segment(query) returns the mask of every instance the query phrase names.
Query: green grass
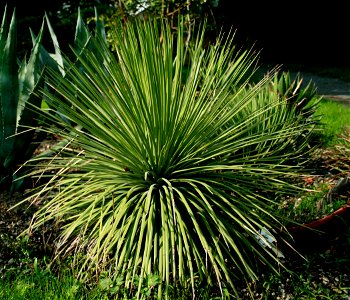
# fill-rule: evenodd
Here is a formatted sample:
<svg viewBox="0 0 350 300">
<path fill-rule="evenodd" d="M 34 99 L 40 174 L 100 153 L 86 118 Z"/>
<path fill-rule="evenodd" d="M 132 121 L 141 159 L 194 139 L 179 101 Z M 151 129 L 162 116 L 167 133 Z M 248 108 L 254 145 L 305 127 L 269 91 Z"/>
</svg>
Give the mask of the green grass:
<svg viewBox="0 0 350 300">
<path fill-rule="evenodd" d="M 112 279 L 113 276 L 109 277 L 104 275 L 97 284 L 92 278 L 90 284 L 85 284 L 74 277 L 71 271 L 66 271 L 66 267 L 58 271 L 58 274 L 53 274 L 49 269 L 37 267 L 33 268 L 33 261 L 27 260 L 24 270 L 20 268 L 16 268 L 7 271 L 4 275 L 0 276 L 0 299 L 4 300 L 98 300 L 121 299 L 136 299 L 136 296 L 128 296 L 128 290 L 124 285 L 124 281 L 119 278 Z M 231 299 L 232 296 L 225 287 L 222 296 L 220 291 L 203 284 L 197 280 L 196 283 L 196 293 L 197 299 Z M 150 275 L 147 279 L 141 290 L 140 299 L 158 299 L 155 294 L 159 283 L 159 278 L 155 275 Z M 180 289 L 170 285 L 169 299 L 186 300 L 192 298 L 192 289 L 190 286 Z"/>
<path fill-rule="evenodd" d="M 314 253 L 306 255 L 307 261 L 299 259 L 290 262 L 292 271 L 282 270 L 280 274 L 273 274 L 269 272 L 262 274 L 257 282 L 251 286 L 255 299 L 306 299 L 310 300 L 323 299 L 331 299 L 336 300 L 345 299 L 350 291 L 349 279 L 346 274 L 350 258 L 346 261 L 338 259 L 327 250 L 324 254 Z M 47 269 L 35 269 L 23 271 L 18 269 L 9 272 L 4 276 L 0 278 L 0 300 L 98 300 L 121 299 L 136 299 L 125 297 L 116 297 L 124 293 L 114 293 L 120 283 L 113 281 L 102 280 L 100 285 L 96 285 L 89 289 L 74 278 L 70 272 L 55 276 Z M 208 300 L 225 299 L 233 299 L 224 287 L 222 298 L 219 291 L 213 291 L 209 286 L 201 286 L 197 282 L 196 289 L 196 299 Z M 176 296 L 170 296 L 169 300 L 186 300 L 192 298 L 192 292 L 190 288 L 174 292 Z M 156 285 L 143 288 L 142 299 L 158 299 L 148 297 L 156 287 Z M 334 279 L 326 271 L 329 266 L 324 266 L 324 262 L 340 270 Z M 242 300 L 250 299 L 248 289 L 242 288 L 239 294 Z M 319 275 L 317 268 L 325 268 Z"/>
<path fill-rule="evenodd" d="M 341 135 L 347 127 L 350 127 L 350 107 L 332 100 L 328 99 L 322 99 L 316 114 L 322 116 L 321 123 L 322 121 L 321 137 L 324 147 L 328 147 L 337 144 L 341 141 L 340 137 Z"/>
<path fill-rule="evenodd" d="M 86 292 L 84 287 L 72 277 L 66 276 L 59 278 L 49 274 L 18 274 L 14 277 L 8 276 L 1 280 L 0 281 L 0 299 L 13 300 L 21 299 L 32 300 L 50 300 L 54 299 L 59 300 L 85 299 Z"/>
</svg>

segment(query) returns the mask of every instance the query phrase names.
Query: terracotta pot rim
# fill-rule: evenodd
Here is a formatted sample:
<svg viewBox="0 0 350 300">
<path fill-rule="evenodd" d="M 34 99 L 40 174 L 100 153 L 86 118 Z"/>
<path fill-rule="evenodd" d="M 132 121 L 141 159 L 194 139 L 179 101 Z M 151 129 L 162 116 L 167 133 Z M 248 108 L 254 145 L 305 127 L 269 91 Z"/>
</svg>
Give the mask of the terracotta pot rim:
<svg viewBox="0 0 350 300">
<path fill-rule="evenodd" d="M 334 218 L 341 215 L 345 212 L 350 209 L 350 199 L 348 202 L 330 214 L 325 216 L 320 219 L 304 224 L 298 225 L 300 226 L 295 226 L 288 228 L 287 227 L 288 231 L 295 231 L 311 229 L 316 229 L 321 226 L 328 222 Z"/>
</svg>

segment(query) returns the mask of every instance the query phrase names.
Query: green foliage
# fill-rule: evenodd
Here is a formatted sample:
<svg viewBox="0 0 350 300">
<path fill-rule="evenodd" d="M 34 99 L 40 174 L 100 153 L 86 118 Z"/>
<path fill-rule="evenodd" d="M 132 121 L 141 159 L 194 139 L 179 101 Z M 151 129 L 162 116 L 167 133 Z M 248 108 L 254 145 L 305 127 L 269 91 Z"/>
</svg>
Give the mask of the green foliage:
<svg viewBox="0 0 350 300">
<path fill-rule="evenodd" d="M 36 127 L 37 121 L 37 115 L 33 110 L 33 106 L 40 106 L 41 98 L 36 95 L 35 92 L 41 81 L 41 69 L 38 64 L 39 49 L 42 37 L 42 29 L 33 44 L 29 59 L 18 62 L 16 55 L 17 45 L 17 35 L 15 10 L 13 11 L 11 22 L 8 24 L 7 15 L 7 11 L 5 7 L 0 34 L 0 188 L 14 191 L 20 187 L 21 181 L 13 181 L 18 175 L 16 171 L 20 164 L 30 157 L 34 151 L 34 147 L 31 143 L 34 135 L 34 130 L 29 128 Z"/>
<path fill-rule="evenodd" d="M 280 74 L 276 74 L 273 81 L 271 83 L 271 92 L 278 95 L 283 98 L 294 112 L 302 114 L 306 121 L 313 116 L 317 107 L 319 100 L 315 102 L 315 98 L 319 99 L 319 97 L 316 97 L 316 90 L 315 85 L 310 81 L 306 87 L 302 87 L 303 80 L 299 73 L 293 81 L 291 78 L 289 72 L 283 72 Z"/>
<path fill-rule="evenodd" d="M 39 86 L 45 85 L 45 88 L 49 88 L 45 83 L 43 74 L 44 74 L 45 65 L 60 72 L 62 76 L 65 76 L 65 59 L 62 54 L 58 40 L 47 16 L 45 18 L 54 47 L 54 53 L 48 53 L 42 45 L 42 39 L 44 27 L 44 22 L 37 37 L 31 32 L 33 44 L 29 59 L 24 58 L 20 63 L 16 55 L 17 45 L 17 23 L 14 10 L 10 24 L 7 19 L 7 11 L 5 7 L 1 28 L 0 37 L 0 81 L 0 158 L 0 187 L 7 190 L 14 191 L 21 187 L 23 180 L 18 178 L 22 176 L 25 171 L 24 167 L 17 171 L 19 167 L 31 157 L 37 145 L 33 141 L 35 131 L 34 129 L 38 124 L 39 119 L 34 107 L 46 106 L 50 103 L 46 101 L 42 102 L 42 98 L 38 96 L 36 92 Z M 74 42 L 74 49 L 80 54 L 84 48 L 89 48 L 90 33 L 86 28 L 79 10 L 76 24 L 76 28 Z M 103 23 L 97 21 L 96 30 L 101 37 L 105 36 Z M 98 18 L 97 11 L 95 11 L 96 20 Z M 59 109 L 54 112 L 59 114 Z"/>
<path fill-rule="evenodd" d="M 67 70 L 66 57 L 62 52 L 60 44 L 58 38 L 52 25 L 47 15 L 44 15 L 44 21 L 48 28 L 54 52 L 50 53 L 46 50 L 44 46 L 40 46 L 39 57 L 39 62 L 41 68 L 49 67 L 50 69 L 60 73 L 62 77 L 65 77 Z M 94 46 L 89 42 L 91 37 L 90 31 L 87 28 L 84 22 L 80 9 L 78 9 L 77 17 L 74 36 L 74 42 L 71 46 L 72 50 L 78 54 L 81 54 L 85 48 L 89 48 L 93 52 L 95 50 L 90 48 Z M 106 39 L 105 27 L 103 21 L 99 19 L 99 16 L 95 8 L 95 19 L 97 20 L 95 28 L 96 34 L 98 34 L 102 39 Z M 50 99 L 43 97 L 42 108 L 47 109 L 50 105 Z M 60 108 L 55 109 L 57 110 L 50 111 L 54 114 L 62 116 L 60 113 Z M 51 89 L 45 79 L 44 87 L 47 91 Z M 32 32 L 32 34 L 33 41 L 36 38 Z M 79 68 L 83 69 L 83 66 L 79 64 Z M 46 78 L 46 74 L 44 73 L 44 78 Z M 78 67 L 79 62 L 77 62 Z"/>
<path fill-rule="evenodd" d="M 47 15 L 45 15 L 44 19 L 49 31 L 54 50 L 54 53 L 49 53 L 42 45 L 40 48 L 40 62 L 42 67 L 47 66 L 51 69 L 53 69 L 60 72 L 63 77 L 65 76 L 66 70 L 65 58 L 61 50 L 58 38 L 52 25 Z M 91 34 L 84 22 L 80 9 L 78 9 L 74 37 L 74 41 L 71 46 L 74 52 L 81 54 L 86 47 L 93 51 L 91 43 L 89 41 L 91 37 Z M 95 10 L 95 19 L 97 20 L 95 28 L 96 34 L 98 34 L 101 38 L 105 39 L 105 35 L 106 36 L 104 23 L 100 19 L 96 9 Z"/>
<path fill-rule="evenodd" d="M 217 6 L 218 1 L 198 0 L 158 0 L 152 1 L 144 0 L 146 1 L 138 0 L 122 0 L 120 4 L 119 8 L 124 17 L 138 16 L 153 17 L 164 17 L 176 20 L 179 15 L 188 15 L 188 19 L 190 22 L 194 22 L 196 18 L 203 17 L 210 12 L 210 8 L 212 9 Z"/>
<path fill-rule="evenodd" d="M 151 18 L 158 19 L 167 19 L 171 24 L 172 30 L 177 30 L 179 16 L 182 16 L 183 28 L 186 32 L 186 42 L 190 41 L 192 35 L 197 31 L 200 24 L 206 21 L 206 42 L 208 42 L 211 36 L 216 36 L 222 28 L 218 27 L 215 15 L 215 10 L 218 5 L 219 1 L 213 0 L 135 0 L 122 0 L 115 4 L 114 9 L 108 10 L 103 14 L 106 27 L 106 37 L 113 50 L 113 41 L 115 38 L 114 27 L 119 25 L 119 20 L 122 19 L 124 24 L 135 19 L 147 19 Z M 98 20 L 96 18 L 89 18 L 88 23 Z"/>
<path fill-rule="evenodd" d="M 272 199 L 266 196 L 292 187 L 285 178 L 293 176 L 298 164 L 285 164 L 289 160 L 296 160 L 305 152 L 308 136 L 293 149 L 289 148 L 291 142 L 304 134 L 305 129 L 300 117 L 286 109 L 285 102 L 276 97 L 274 103 L 257 107 L 259 94 L 264 91 L 269 78 L 249 88 L 249 73 L 257 58 L 249 51 L 237 51 L 231 36 L 225 41 L 221 36 L 213 46 L 203 49 L 205 26 L 188 46 L 184 39 L 184 24 L 179 22 L 177 33 L 172 33 L 169 22 L 135 20 L 116 30 L 114 45 L 117 57 L 110 51 L 106 42 L 98 35 L 89 39 L 93 47 L 75 55 L 78 63 L 67 61 L 67 71 L 64 77 L 54 69 L 49 70 L 49 84 L 55 92 L 43 91 L 50 102 L 50 109 L 59 110 L 64 118 L 43 112 L 57 127 L 45 129 L 61 136 L 71 142 L 51 157 L 32 160 L 39 169 L 36 174 L 48 180 L 44 186 L 40 187 L 34 198 L 46 196 L 46 203 L 35 217 L 34 228 L 52 220 L 58 221 L 62 230 L 57 249 L 59 255 L 74 253 L 77 264 L 81 266 L 81 276 L 111 271 L 130 295 L 142 295 L 144 283 L 154 276 L 162 281 L 155 292 L 160 297 L 169 295 L 171 286 L 191 287 L 194 296 L 197 280 L 226 293 L 235 293 L 236 280 L 255 280 L 261 262 L 272 268 L 280 262 L 273 247 L 261 230 L 273 231 L 280 223 L 271 208 Z M 185 67 L 188 75 L 183 77 Z"/>
<path fill-rule="evenodd" d="M 301 155 L 294 163 L 299 164 L 309 159 L 309 151 L 314 147 L 315 141 L 315 134 L 320 122 L 320 118 L 315 117 L 315 112 L 318 106 L 319 99 L 316 95 L 314 86 L 310 84 L 304 88 L 301 88 L 302 80 L 297 77 L 295 80 L 291 81 L 289 73 L 280 73 L 276 70 L 272 70 L 266 75 L 267 79 L 262 82 L 256 82 L 257 77 L 250 83 L 242 93 L 242 98 L 245 93 L 249 94 L 253 88 L 259 90 L 251 97 L 251 101 L 243 107 L 233 117 L 231 121 L 235 124 L 246 118 L 246 116 L 252 115 L 252 119 L 248 119 L 244 122 L 250 122 L 249 131 L 241 134 L 253 136 L 257 135 L 270 136 L 275 135 L 275 138 L 267 140 L 262 138 L 258 148 L 256 143 L 245 147 L 245 151 L 249 151 L 250 155 L 255 152 L 255 155 L 266 155 L 266 153 L 272 153 L 280 155 L 281 159 L 285 154 L 285 161 L 289 163 L 299 154 Z M 279 133 L 289 126 L 299 128 L 302 133 L 296 136 L 287 138 Z M 294 151 L 295 156 L 290 156 L 290 151 Z M 304 150 L 300 153 L 300 148 Z M 259 114 L 255 113 L 259 110 Z"/>
<path fill-rule="evenodd" d="M 319 145 L 316 136 L 317 132 L 320 128 L 320 117 L 315 116 L 315 113 L 319 106 L 321 98 L 317 96 L 315 86 L 311 81 L 304 87 L 302 87 L 303 80 L 299 73 L 294 80 L 291 80 L 290 74 L 288 72 L 276 73 L 273 77 L 273 79 L 267 88 L 268 89 L 263 97 L 265 99 L 270 99 L 276 97 L 282 102 L 289 113 L 295 117 L 286 118 L 286 121 L 296 119 L 300 126 L 303 126 L 304 130 L 302 135 L 300 135 L 298 139 L 290 140 L 290 147 L 293 149 L 298 149 L 303 143 L 307 142 L 309 148 Z M 305 159 L 307 160 L 308 156 L 304 152 Z M 306 139 L 305 136 L 309 136 Z"/>
</svg>

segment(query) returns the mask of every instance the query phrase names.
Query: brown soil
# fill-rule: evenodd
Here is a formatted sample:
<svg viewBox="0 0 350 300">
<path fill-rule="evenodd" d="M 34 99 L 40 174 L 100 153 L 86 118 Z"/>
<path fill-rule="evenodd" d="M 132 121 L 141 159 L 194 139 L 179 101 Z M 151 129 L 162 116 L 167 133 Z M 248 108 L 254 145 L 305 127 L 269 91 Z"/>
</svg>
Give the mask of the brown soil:
<svg viewBox="0 0 350 300">
<path fill-rule="evenodd" d="M 31 236 L 29 240 L 25 236 L 21 237 L 21 235 L 29 226 L 33 215 L 36 209 L 35 207 L 28 207 L 27 203 L 13 208 L 14 206 L 24 199 L 23 193 L 16 193 L 12 195 L 5 193 L 0 193 L 0 275 L 8 269 L 11 268 L 21 266 L 24 260 L 30 257 L 42 257 L 46 252 L 44 245 L 42 242 L 42 236 L 39 235 Z"/>
</svg>

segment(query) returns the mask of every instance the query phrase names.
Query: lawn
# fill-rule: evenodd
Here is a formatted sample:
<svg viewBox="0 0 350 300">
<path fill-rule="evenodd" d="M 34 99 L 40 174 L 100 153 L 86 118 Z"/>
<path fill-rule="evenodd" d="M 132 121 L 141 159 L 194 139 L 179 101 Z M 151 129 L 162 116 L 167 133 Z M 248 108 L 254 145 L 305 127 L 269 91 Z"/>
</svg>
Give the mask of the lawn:
<svg viewBox="0 0 350 300">
<path fill-rule="evenodd" d="M 338 143 L 342 142 L 341 135 L 345 133 L 350 127 L 350 111 L 349 106 L 330 99 L 322 99 L 319 108 L 316 115 L 322 115 L 322 126 L 323 124 L 322 133 L 322 138 L 325 146 L 333 146 Z"/>
</svg>

